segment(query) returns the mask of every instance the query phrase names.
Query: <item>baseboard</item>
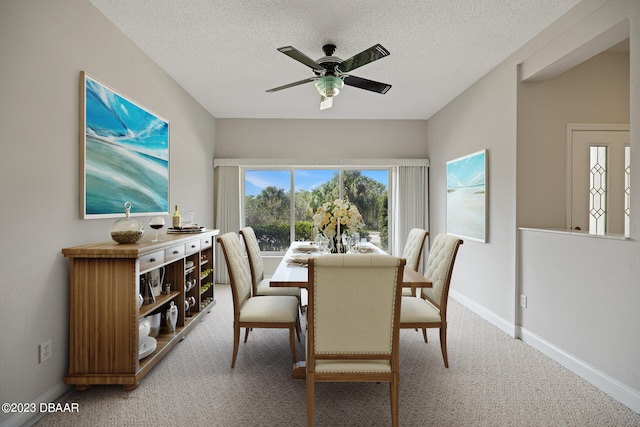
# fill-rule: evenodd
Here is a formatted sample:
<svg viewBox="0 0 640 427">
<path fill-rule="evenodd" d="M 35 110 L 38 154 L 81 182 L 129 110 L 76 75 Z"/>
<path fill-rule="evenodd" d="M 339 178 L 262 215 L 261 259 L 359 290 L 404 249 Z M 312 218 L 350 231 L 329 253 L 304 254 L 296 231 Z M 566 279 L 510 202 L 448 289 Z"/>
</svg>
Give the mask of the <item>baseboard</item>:
<svg viewBox="0 0 640 427">
<path fill-rule="evenodd" d="M 0 427 L 28 427 L 33 425 L 41 418 L 46 415 L 46 412 L 40 412 L 41 404 L 45 404 L 58 402 L 64 400 L 66 394 L 72 391 L 72 387 L 64 383 L 60 383 L 53 387 L 33 401 L 36 405 L 36 413 L 19 413 L 9 418 L 0 424 Z"/>
<path fill-rule="evenodd" d="M 635 412 L 640 413 L 640 392 L 631 388 L 605 373 L 579 359 L 532 333 L 524 328 L 520 328 L 520 334 L 522 341 L 526 343 L 560 364 L 582 378 L 595 386 L 619 402 L 623 404 Z"/>
<path fill-rule="evenodd" d="M 607 394 L 617 401 L 623 404 L 635 412 L 640 413 L 640 392 L 631 388 L 601 371 L 548 342 L 542 338 L 521 327 L 515 325 L 494 313 L 483 306 L 454 290 L 450 290 L 449 296 L 479 316 L 514 338 L 519 338 L 524 342 L 560 364 Z"/>
<path fill-rule="evenodd" d="M 517 337 L 516 333 L 516 329 L 514 324 L 499 316 L 485 307 L 472 300 L 460 293 L 450 288 L 449 296 L 479 316 L 492 324 L 512 337 Z"/>
</svg>

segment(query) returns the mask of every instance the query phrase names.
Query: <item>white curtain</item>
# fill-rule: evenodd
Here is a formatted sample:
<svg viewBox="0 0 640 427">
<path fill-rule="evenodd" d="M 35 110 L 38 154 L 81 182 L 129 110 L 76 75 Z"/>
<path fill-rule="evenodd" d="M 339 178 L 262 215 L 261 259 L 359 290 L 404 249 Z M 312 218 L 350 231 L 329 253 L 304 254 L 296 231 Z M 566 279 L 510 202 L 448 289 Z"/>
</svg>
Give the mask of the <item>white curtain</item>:
<svg viewBox="0 0 640 427">
<path fill-rule="evenodd" d="M 219 229 L 221 234 L 229 232 L 238 232 L 240 228 L 240 168 L 237 166 L 214 166 L 214 191 L 215 209 L 214 228 Z M 215 273 L 215 277 L 216 283 L 229 283 L 225 260 L 220 245 L 216 244 Z"/>
<path fill-rule="evenodd" d="M 391 194 L 393 210 L 393 216 L 391 221 L 393 238 L 391 247 L 393 255 L 401 255 L 409 232 L 413 228 L 421 228 L 429 231 L 428 210 L 428 166 L 396 166 L 392 174 Z M 422 272 L 424 261 L 424 256 L 418 271 Z"/>
</svg>

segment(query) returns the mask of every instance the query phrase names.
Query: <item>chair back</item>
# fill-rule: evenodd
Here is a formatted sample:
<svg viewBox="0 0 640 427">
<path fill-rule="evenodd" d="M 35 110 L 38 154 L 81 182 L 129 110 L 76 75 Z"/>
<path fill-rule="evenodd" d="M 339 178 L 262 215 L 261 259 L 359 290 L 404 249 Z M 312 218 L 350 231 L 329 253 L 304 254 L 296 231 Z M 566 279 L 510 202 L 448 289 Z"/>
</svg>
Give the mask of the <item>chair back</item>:
<svg viewBox="0 0 640 427">
<path fill-rule="evenodd" d="M 230 279 L 234 306 L 234 312 L 237 316 L 240 308 L 247 299 L 251 297 L 251 293 L 252 283 L 251 276 L 238 235 L 234 232 L 230 232 L 217 237 L 220 244 L 225 258 Z"/>
<path fill-rule="evenodd" d="M 257 291 L 257 286 L 264 277 L 264 266 L 261 252 L 257 238 L 252 227 L 244 227 L 239 232 L 244 241 L 249 263 L 252 280 L 252 286 L 254 294 L 255 295 Z"/>
<path fill-rule="evenodd" d="M 402 279 L 405 260 L 383 254 L 335 254 L 311 258 L 309 264 L 309 295 L 307 345 L 307 363 L 313 364 L 315 359 L 381 359 L 390 360 L 397 365 L 397 352 L 399 337 L 399 321 Z"/>
<path fill-rule="evenodd" d="M 422 256 L 425 241 L 429 233 L 425 230 L 418 228 L 414 228 L 410 230 L 403 250 L 402 257 L 406 259 L 406 265 L 419 273 L 420 263 Z"/>
<path fill-rule="evenodd" d="M 425 277 L 432 282 L 432 288 L 422 288 L 422 296 L 429 300 L 434 305 L 439 308 L 442 316 L 446 310 L 446 306 L 451 278 L 454 264 L 459 246 L 464 242 L 461 239 L 447 234 L 438 234 L 435 239 L 430 249 L 425 270 Z"/>
</svg>

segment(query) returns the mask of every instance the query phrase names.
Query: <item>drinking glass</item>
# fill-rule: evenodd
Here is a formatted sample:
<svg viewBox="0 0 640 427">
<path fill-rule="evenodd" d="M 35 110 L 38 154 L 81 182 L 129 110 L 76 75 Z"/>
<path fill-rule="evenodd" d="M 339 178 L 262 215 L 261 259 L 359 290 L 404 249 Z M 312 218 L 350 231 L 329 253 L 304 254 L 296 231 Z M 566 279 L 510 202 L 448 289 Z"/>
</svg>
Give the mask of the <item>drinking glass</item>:
<svg viewBox="0 0 640 427">
<path fill-rule="evenodd" d="M 367 246 L 367 241 L 366 237 L 361 237 L 360 240 L 359 247 L 359 251 L 362 253 L 366 253 L 368 249 Z"/>
<path fill-rule="evenodd" d="M 343 233 L 342 238 L 342 244 L 345 249 L 345 253 L 349 253 L 351 248 L 351 240 L 349 235 L 345 233 Z"/>
<path fill-rule="evenodd" d="M 328 252 L 329 239 L 325 236 L 322 234 L 320 234 L 319 237 L 319 244 L 321 253 L 325 253 Z"/>
<path fill-rule="evenodd" d="M 149 225 L 152 229 L 156 230 L 155 239 L 152 240 L 152 242 L 160 242 L 159 238 L 158 237 L 158 230 L 164 227 L 165 223 L 164 219 L 161 217 L 157 216 L 151 218 Z"/>
</svg>

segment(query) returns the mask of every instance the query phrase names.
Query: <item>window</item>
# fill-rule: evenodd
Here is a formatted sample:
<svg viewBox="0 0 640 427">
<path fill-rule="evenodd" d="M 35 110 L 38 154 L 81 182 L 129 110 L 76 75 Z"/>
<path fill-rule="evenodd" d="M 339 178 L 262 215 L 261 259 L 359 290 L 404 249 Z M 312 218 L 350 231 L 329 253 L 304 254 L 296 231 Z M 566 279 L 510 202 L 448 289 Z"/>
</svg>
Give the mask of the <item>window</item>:
<svg viewBox="0 0 640 427">
<path fill-rule="evenodd" d="M 629 235 L 630 165 L 629 131 L 628 125 L 576 124 L 568 124 L 568 142 L 571 155 L 567 157 L 568 183 L 567 216 L 571 229 L 586 230 L 591 234 L 599 235 L 612 234 L 622 234 Z"/>
<path fill-rule="evenodd" d="M 312 216 L 323 203 L 344 197 L 356 205 L 363 216 L 365 227 L 363 234 L 384 250 L 388 250 L 388 205 L 389 169 L 328 168 L 248 169 L 244 170 L 244 225 L 253 227 L 259 241 L 261 251 L 284 252 L 293 240 L 311 240 L 313 225 Z"/>
<path fill-rule="evenodd" d="M 605 234 L 606 229 L 607 209 L 607 157 L 608 151 L 606 146 L 590 146 L 589 192 L 589 232 L 593 234 Z"/>
</svg>

